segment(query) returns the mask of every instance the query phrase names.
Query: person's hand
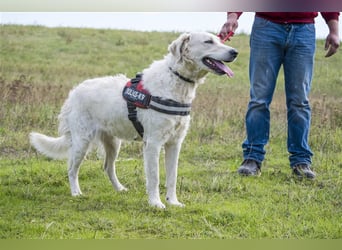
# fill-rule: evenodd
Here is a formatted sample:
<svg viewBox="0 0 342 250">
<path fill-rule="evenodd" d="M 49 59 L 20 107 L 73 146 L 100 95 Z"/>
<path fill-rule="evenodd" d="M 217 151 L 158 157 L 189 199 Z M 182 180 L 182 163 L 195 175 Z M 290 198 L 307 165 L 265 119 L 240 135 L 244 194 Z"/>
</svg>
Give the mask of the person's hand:
<svg viewBox="0 0 342 250">
<path fill-rule="evenodd" d="M 325 46 L 325 50 L 327 50 L 325 57 L 329 57 L 336 53 L 338 50 L 340 44 L 339 37 L 339 36 L 331 34 L 329 34 L 326 39 Z"/>
<path fill-rule="evenodd" d="M 238 16 L 236 13 L 229 13 L 226 23 L 222 26 L 220 33 L 217 35 L 221 38 L 224 38 L 228 36 L 229 32 L 235 32 L 238 26 L 238 20 L 237 22 Z"/>
<path fill-rule="evenodd" d="M 330 31 L 329 34 L 326 39 L 325 46 L 325 50 L 327 50 L 325 57 L 329 57 L 336 53 L 337 52 L 340 45 L 340 42 L 338 32 L 338 21 L 334 20 L 332 20 L 328 22 L 328 26 Z"/>
</svg>

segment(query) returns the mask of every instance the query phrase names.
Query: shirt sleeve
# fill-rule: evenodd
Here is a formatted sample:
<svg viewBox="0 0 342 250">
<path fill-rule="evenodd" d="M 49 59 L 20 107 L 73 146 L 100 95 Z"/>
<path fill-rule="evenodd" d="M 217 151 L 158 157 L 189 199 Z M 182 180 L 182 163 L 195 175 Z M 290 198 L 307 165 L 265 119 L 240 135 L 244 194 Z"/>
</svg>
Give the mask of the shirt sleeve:
<svg viewBox="0 0 342 250">
<path fill-rule="evenodd" d="M 321 12 L 322 17 L 323 17 L 326 22 L 326 23 L 331 20 L 339 20 L 339 17 L 340 13 L 338 12 Z"/>
</svg>

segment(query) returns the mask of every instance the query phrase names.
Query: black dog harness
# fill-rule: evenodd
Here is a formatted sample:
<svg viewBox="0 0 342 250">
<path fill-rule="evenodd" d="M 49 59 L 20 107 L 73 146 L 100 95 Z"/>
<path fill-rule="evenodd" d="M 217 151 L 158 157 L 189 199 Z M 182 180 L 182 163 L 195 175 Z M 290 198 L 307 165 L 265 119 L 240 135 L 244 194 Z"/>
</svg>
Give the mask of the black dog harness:
<svg viewBox="0 0 342 250">
<path fill-rule="evenodd" d="M 137 118 L 137 107 L 145 109 L 152 109 L 165 114 L 185 116 L 189 115 L 191 110 L 191 104 L 183 104 L 170 99 L 166 99 L 161 97 L 151 95 L 148 91 L 143 88 L 142 79 L 142 74 L 138 73 L 135 78 L 131 79 L 126 85 L 123 90 L 122 94 L 124 98 L 127 102 L 128 113 L 128 117 L 141 137 L 143 137 L 144 129 L 142 125 Z"/>
</svg>

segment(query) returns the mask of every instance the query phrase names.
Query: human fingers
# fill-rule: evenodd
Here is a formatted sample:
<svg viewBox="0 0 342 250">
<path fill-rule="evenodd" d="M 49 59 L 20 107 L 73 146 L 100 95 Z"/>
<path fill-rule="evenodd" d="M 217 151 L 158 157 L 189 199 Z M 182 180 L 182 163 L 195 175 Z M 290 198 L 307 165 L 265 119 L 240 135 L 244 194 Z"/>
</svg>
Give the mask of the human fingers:
<svg viewBox="0 0 342 250">
<path fill-rule="evenodd" d="M 325 50 L 327 50 L 325 57 L 329 57 L 333 55 L 337 52 L 340 45 L 340 42 L 338 37 L 330 36 L 328 36 L 325 43 Z"/>
</svg>

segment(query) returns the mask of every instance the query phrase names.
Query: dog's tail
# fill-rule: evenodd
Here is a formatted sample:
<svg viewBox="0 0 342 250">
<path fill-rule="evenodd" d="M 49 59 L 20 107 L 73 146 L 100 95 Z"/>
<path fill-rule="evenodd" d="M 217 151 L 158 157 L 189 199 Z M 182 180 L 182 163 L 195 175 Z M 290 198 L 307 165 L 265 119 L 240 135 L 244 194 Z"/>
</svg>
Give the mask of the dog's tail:
<svg viewBox="0 0 342 250">
<path fill-rule="evenodd" d="M 71 145 L 71 139 L 68 118 L 71 111 L 72 106 L 70 103 L 69 97 L 65 102 L 58 117 L 59 123 L 59 127 L 58 132 L 60 136 L 56 138 L 47 136 L 46 135 L 34 132 L 31 132 L 29 136 L 31 145 L 39 152 L 46 156 L 50 158 L 57 159 L 66 159 L 68 156 L 68 152 Z"/>
<path fill-rule="evenodd" d="M 70 142 L 69 138 L 65 135 L 60 136 L 62 137 L 55 138 L 44 135 L 39 133 L 34 132 L 30 132 L 30 142 L 33 147 L 38 151 L 48 157 L 55 159 L 64 159 L 68 157 L 68 150 L 70 146 Z"/>
</svg>

